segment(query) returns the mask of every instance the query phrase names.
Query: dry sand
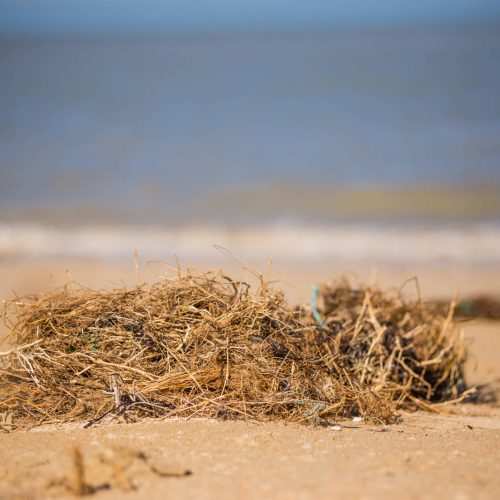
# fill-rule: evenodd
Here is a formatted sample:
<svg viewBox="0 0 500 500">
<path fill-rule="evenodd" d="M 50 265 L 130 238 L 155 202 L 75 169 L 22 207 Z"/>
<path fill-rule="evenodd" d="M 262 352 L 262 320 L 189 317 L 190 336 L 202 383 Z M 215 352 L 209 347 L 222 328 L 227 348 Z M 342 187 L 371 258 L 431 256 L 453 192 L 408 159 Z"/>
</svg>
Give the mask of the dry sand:
<svg viewBox="0 0 500 500">
<path fill-rule="evenodd" d="M 341 430 L 240 422 L 218 422 L 205 420 L 150 422 L 131 424 L 110 423 L 87 429 L 74 425 L 48 427 L 28 432 L 15 432 L 0 435 L 0 498 L 58 496 L 75 485 L 74 446 L 82 451 L 86 482 L 94 486 L 110 484 L 112 489 L 99 491 L 96 495 L 103 498 L 233 498 L 337 498 L 349 495 L 359 498 L 497 498 L 500 490 L 500 408 L 494 404 L 467 404 L 451 409 L 453 415 L 403 414 L 401 423 L 385 428 L 354 422 L 341 422 Z M 418 275 L 422 294 L 427 297 L 450 297 L 457 293 L 465 294 L 483 292 L 500 294 L 500 269 L 458 267 L 444 264 L 425 267 L 408 265 L 396 268 L 317 263 L 292 264 L 274 263 L 272 276 L 291 283 L 284 287 L 291 301 L 308 300 L 313 284 L 328 277 L 355 270 L 361 280 L 377 282 L 383 286 L 399 286 L 407 278 Z M 101 287 L 154 279 L 155 273 L 165 271 L 161 265 L 137 272 L 131 262 L 48 259 L 39 261 L 7 260 L 0 262 L 0 298 L 8 297 L 13 289 L 20 294 L 49 289 L 69 279 L 64 269 L 69 269 L 73 278 L 85 285 Z M 464 324 L 472 355 L 467 372 L 470 383 L 492 383 L 493 390 L 500 379 L 500 323 L 477 321 Z M 233 274 L 238 274 L 237 263 L 230 262 L 196 262 L 198 269 L 222 265 Z M 193 473 L 188 476 L 179 475 L 187 468 Z M 417 293 L 410 282 L 407 293 Z M 250 263 L 263 269 L 265 262 Z"/>
</svg>

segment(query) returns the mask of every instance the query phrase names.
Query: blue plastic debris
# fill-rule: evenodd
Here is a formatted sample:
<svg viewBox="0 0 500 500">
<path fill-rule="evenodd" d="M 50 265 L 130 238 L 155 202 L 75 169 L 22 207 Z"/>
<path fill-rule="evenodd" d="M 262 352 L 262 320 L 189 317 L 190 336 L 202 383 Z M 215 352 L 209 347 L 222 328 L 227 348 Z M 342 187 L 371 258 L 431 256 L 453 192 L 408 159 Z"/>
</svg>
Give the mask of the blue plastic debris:
<svg viewBox="0 0 500 500">
<path fill-rule="evenodd" d="M 317 308 L 317 300 L 319 293 L 320 289 L 319 285 L 315 285 L 313 290 L 313 294 L 311 300 L 311 306 L 313 314 L 314 317 L 320 326 L 320 327 L 324 327 L 324 322 L 321 317 Z"/>
</svg>

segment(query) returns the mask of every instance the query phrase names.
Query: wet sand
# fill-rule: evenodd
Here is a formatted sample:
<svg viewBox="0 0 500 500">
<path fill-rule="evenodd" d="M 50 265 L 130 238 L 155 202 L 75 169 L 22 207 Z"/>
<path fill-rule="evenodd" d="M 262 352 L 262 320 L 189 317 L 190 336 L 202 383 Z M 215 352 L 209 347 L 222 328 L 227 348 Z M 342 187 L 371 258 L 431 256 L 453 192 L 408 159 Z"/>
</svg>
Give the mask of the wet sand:
<svg viewBox="0 0 500 500">
<path fill-rule="evenodd" d="M 112 488 L 95 493 L 103 498 L 166 498 L 336 498 L 350 495 L 359 498 L 495 498 L 500 488 L 500 408 L 494 404 L 469 404 L 449 408 L 450 415 L 435 415 L 427 413 L 403 414 L 401 423 L 384 428 L 356 422 L 340 422 L 342 430 L 303 427 L 273 423 L 221 422 L 204 420 L 152 422 L 129 424 L 110 423 L 86 429 L 79 425 L 68 425 L 0 435 L 0 498 L 60 496 L 75 485 L 74 445 L 82 451 L 86 482 L 95 486 L 107 484 Z M 270 279 L 280 279 L 290 301 L 309 300 L 312 284 L 334 276 L 356 274 L 361 281 L 377 282 L 384 287 L 398 287 L 408 278 L 418 275 L 422 296 L 443 298 L 482 292 L 500 294 L 500 269 L 446 265 L 365 266 L 336 263 L 298 263 L 274 262 Z M 82 284 L 101 288 L 152 280 L 161 272 L 175 273 L 160 264 L 136 270 L 133 261 L 74 259 L 5 260 L 0 263 L 0 297 L 5 299 L 14 288 L 19 295 L 53 288 L 67 282 L 70 276 Z M 474 321 L 463 325 L 472 350 L 467 369 L 468 380 L 474 384 L 491 383 L 494 390 L 500 379 L 500 322 Z M 231 260 L 180 262 L 201 269 L 223 266 L 229 274 L 251 278 L 238 263 Z M 405 286 L 406 293 L 416 295 L 414 281 Z M 177 472 L 189 469 L 193 475 L 177 477 Z M 266 262 L 250 262 L 253 267 L 264 269 Z M 154 472 L 154 467 L 168 475 Z"/>
</svg>

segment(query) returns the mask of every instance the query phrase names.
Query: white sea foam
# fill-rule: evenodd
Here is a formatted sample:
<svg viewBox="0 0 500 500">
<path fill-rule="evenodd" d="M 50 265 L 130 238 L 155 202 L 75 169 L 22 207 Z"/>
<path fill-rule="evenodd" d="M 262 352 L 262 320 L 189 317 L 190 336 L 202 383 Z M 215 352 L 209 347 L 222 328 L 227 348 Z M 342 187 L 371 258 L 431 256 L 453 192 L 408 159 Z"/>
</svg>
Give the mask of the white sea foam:
<svg viewBox="0 0 500 500">
<path fill-rule="evenodd" d="M 219 255 L 213 246 L 220 246 L 245 259 L 268 257 L 292 260 L 313 259 L 334 259 L 342 261 L 354 261 L 365 260 L 394 262 L 445 261 L 474 264 L 487 263 L 500 263 L 500 226 L 493 224 L 480 224 L 463 227 L 415 227 L 340 225 L 336 226 L 310 227 L 279 225 L 264 227 L 229 228 L 221 226 L 212 226 L 173 228 L 97 227 L 62 228 L 27 224 L 0 224 L 0 256 L 52 257 L 59 256 L 92 257 L 113 257 L 128 256 L 135 250 L 147 258 L 170 258 L 177 255 L 183 258 L 213 258 Z"/>
</svg>

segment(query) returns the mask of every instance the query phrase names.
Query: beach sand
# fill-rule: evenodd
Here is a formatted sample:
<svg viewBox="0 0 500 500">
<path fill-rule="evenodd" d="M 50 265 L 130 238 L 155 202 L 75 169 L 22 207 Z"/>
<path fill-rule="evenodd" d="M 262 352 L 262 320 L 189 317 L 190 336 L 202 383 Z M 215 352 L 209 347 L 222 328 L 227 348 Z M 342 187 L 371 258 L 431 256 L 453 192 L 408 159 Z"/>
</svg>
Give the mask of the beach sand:
<svg viewBox="0 0 500 500">
<path fill-rule="evenodd" d="M 340 422 L 341 430 L 269 423 L 170 420 L 127 424 L 113 422 L 85 429 L 80 425 L 49 426 L 27 432 L 21 431 L 0 435 L 0 498 L 59 496 L 76 485 L 74 446 L 81 450 L 86 483 L 96 486 L 109 484 L 112 488 L 95 493 L 103 498 L 195 498 L 334 498 L 349 496 L 363 498 L 496 498 L 500 489 L 500 408 L 495 404 L 462 404 L 445 410 L 445 414 L 418 413 L 401 415 L 401 422 L 387 427 L 369 425 L 362 422 Z M 313 284 L 342 275 L 387 287 L 400 287 L 407 279 L 417 276 L 423 298 L 443 298 L 480 293 L 500 294 L 500 268 L 458 265 L 443 263 L 369 266 L 326 262 L 273 262 L 269 278 L 278 280 L 291 302 L 308 301 Z M 72 279 L 84 285 L 102 288 L 153 280 L 166 271 L 172 276 L 176 269 L 158 263 L 136 268 L 133 261 L 65 258 L 25 259 L 0 260 L 0 299 L 11 296 L 13 291 L 20 295 L 52 289 Z M 490 384 L 494 393 L 500 379 L 500 322 L 478 320 L 462 324 L 470 345 L 471 356 L 467 366 L 468 381 L 473 384 Z M 202 270 L 222 266 L 230 275 L 251 278 L 250 274 L 231 258 L 180 263 Z M 409 281 L 403 290 L 411 296 L 417 296 L 415 281 Z M 267 265 L 265 260 L 248 264 L 262 271 Z M 193 473 L 188 476 L 181 475 L 187 469 Z"/>
</svg>

